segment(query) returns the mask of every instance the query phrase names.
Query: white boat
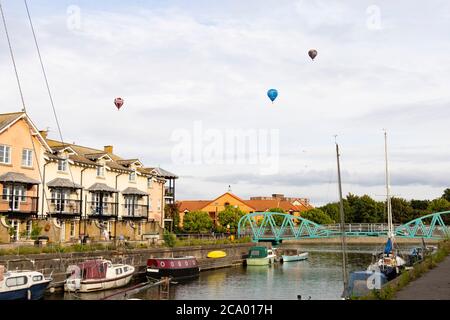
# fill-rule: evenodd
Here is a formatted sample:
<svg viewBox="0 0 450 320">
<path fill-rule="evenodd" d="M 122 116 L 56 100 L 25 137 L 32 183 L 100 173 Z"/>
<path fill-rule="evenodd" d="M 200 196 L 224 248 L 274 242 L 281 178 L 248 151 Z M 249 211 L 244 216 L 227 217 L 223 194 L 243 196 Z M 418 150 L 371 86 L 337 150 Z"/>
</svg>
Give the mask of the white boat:
<svg viewBox="0 0 450 320">
<path fill-rule="evenodd" d="M 248 258 L 246 260 L 246 264 L 249 266 L 257 266 L 273 264 L 275 261 L 276 256 L 273 250 L 272 249 L 268 249 L 265 247 L 259 246 L 255 246 L 250 249 Z"/>
<path fill-rule="evenodd" d="M 282 255 L 282 262 L 299 261 L 308 259 L 308 252 L 300 252 L 300 250 L 294 250 L 294 252 L 289 252 L 291 251 L 287 250 Z"/>
<path fill-rule="evenodd" d="M 112 264 L 110 260 L 101 259 L 99 260 L 91 260 L 75 265 L 70 265 L 67 270 L 68 277 L 64 286 L 65 291 L 89 292 L 112 289 L 127 285 L 131 280 L 135 270 L 134 266 L 123 264 Z"/>
<path fill-rule="evenodd" d="M 49 284 L 52 280 L 50 277 L 46 278 L 42 273 L 35 271 L 21 270 L 23 271 L 6 271 L 4 266 L 0 266 L 0 300 L 38 300 L 42 298 Z"/>
</svg>

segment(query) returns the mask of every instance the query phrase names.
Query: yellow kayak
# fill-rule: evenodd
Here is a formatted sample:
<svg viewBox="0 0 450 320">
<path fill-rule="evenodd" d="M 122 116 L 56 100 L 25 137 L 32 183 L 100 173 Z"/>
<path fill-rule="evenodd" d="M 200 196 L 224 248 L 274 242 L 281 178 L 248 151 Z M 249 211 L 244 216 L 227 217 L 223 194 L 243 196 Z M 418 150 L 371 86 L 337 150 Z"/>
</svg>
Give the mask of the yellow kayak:
<svg viewBox="0 0 450 320">
<path fill-rule="evenodd" d="M 222 251 L 212 251 L 208 253 L 207 257 L 210 258 L 222 258 L 227 256 L 226 252 Z"/>
</svg>

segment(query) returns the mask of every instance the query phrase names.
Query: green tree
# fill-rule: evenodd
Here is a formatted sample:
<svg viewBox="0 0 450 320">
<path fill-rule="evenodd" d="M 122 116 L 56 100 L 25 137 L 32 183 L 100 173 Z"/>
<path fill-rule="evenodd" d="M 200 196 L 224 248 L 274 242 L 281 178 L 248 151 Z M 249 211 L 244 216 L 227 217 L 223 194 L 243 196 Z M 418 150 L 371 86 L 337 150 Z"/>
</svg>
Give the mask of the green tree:
<svg viewBox="0 0 450 320">
<path fill-rule="evenodd" d="M 273 219 L 274 219 L 275 223 L 277 226 L 281 226 L 283 222 L 284 218 L 284 216 L 278 215 L 272 215 Z M 283 213 L 284 215 L 285 211 L 281 208 L 272 208 L 268 210 L 270 211 L 268 212 Z"/>
<path fill-rule="evenodd" d="M 245 212 L 244 212 L 238 208 L 236 208 L 232 206 L 226 206 L 224 210 L 219 212 L 218 214 L 218 218 L 219 222 L 222 227 L 222 230 L 227 227 L 228 224 L 230 227 L 230 231 L 233 233 L 237 232 L 238 225 L 239 221 L 245 214 Z"/>
<path fill-rule="evenodd" d="M 450 210 L 450 202 L 448 201 L 444 198 L 438 198 L 431 201 L 428 207 L 428 211 L 429 210 L 433 213 L 439 212 L 448 211 Z"/>
<path fill-rule="evenodd" d="M 334 222 L 326 213 L 321 210 L 317 208 L 315 208 L 309 210 L 305 212 L 302 212 L 301 217 L 319 224 L 333 224 Z"/>
<path fill-rule="evenodd" d="M 352 194 L 350 194 L 346 197 L 350 207 L 349 219 L 346 219 L 346 222 L 355 223 L 376 223 L 384 221 L 384 208 L 382 202 L 378 202 L 374 200 L 368 195 L 364 195 L 360 197 Z"/>
<path fill-rule="evenodd" d="M 201 211 L 193 211 L 185 214 L 183 221 L 183 227 L 185 231 L 190 232 L 202 233 L 203 232 L 208 232 L 212 229 L 213 223 L 208 213 Z"/>
<path fill-rule="evenodd" d="M 446 188 L 448 189 L 445 189 L 443 194 L 442 197 L 443 198 L 450 202 L 450 188 Z"/>
<path fill-rule="evenodd" d="M 391 197 L 391 203 L 393 219 L 393 223 L 398 223 L 402 224 L 414 219 L 414 211 L 412 207 L 411 206 L 410 202 L 402 198 Z"/>
</svg>

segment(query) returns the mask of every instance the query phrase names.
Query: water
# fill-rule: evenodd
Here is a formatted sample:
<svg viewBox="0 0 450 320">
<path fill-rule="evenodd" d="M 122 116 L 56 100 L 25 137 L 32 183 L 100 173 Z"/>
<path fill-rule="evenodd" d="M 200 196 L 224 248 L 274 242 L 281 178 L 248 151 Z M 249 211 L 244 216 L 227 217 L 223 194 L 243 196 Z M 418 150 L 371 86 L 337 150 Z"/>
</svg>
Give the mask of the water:
<svg viewBox="0 0 450 320">
<path fill-rule="evenodd" d="M 340 251 L 340 245 L 302 245 L 301 250 L 310 252 L 308 260 L 295 262 L 279 263 L 268 266 L 241 266 L 201 272 L 199 278 L 182 283 L 170 285 L 169 299 L 180 300 L 190 300 L 257 299 L 297 300 L 297 296 L 301 295 L 302 299 L 323 300 L 340 299 L 343 290 L 342 269 L 342 255 Z M 381 249 L 380 245 L 348 245 L 348 271 L 363 270 L 372 262 L 372 253 Z M 123 289 L 113 291 L 74 295 L 70 294 L 54 294 L 48 298 L 52 299 L 100 299 Z M 159 288 L 155 287 L 134 295 L 131 297 L 147 300 L 156 300 L 161 298 Z M 402 248 L 407 251 L 408 247 Z"/>
</svg>

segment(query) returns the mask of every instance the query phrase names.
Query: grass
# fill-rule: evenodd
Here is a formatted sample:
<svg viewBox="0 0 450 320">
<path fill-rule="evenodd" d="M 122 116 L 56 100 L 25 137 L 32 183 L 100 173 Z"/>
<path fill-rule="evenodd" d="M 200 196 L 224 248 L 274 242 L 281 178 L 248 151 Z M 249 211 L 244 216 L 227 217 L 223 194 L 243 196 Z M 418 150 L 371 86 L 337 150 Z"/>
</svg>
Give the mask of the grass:
<svg viewBox="0 0 450 320">
<path fill-rule="evenodd" d="M 360 297 L 359 300 L 389 300 L 394 298 L 397 292 L 416 279 L 420 278 L 425 273 L 437 266 L 437 264 L 445 259 L 449 255 L 450 251 L 450 242 L 448 239 L 438 243 L 438 249 L 436 253 L 431 256 L 426 257 L 423 261 L 417 264 L 410 270 L 404 272 L 400 276 L 384 286 L 381 290 L 374 290 L 368 295 L 364 297 Z"/>
<path fill-rule="evenodd" d="M 122 247 L 117 247 L 113 244 L 109 245 L 101 244 L 84 244 L 86 245 L 77 244 L 69 246 L 63 246 L 56 244 L 49 244 L 44 247 L 26 246 L 22 246 L 12 249 L 0 249 L 0 256 L 5 255 L 19 255 L 42 254 L 61 253 L 84 252 L 104 251 L 109 250 L 128 249 L 126 250 L 155 248 L 155 246 L 139 243 L 141 244 L 136 244 L 125 242 Z M 174 247 L 191 246 L 210 245 L 231 244 L 246 243 L 251 242 L 251 237 L 246 237 L 244 238 L 239 238 L 232 241 L 228 239 L 208 240 L 195 239 L 187 240 L 175 240 L 173 245 Z"/>
</svg>

